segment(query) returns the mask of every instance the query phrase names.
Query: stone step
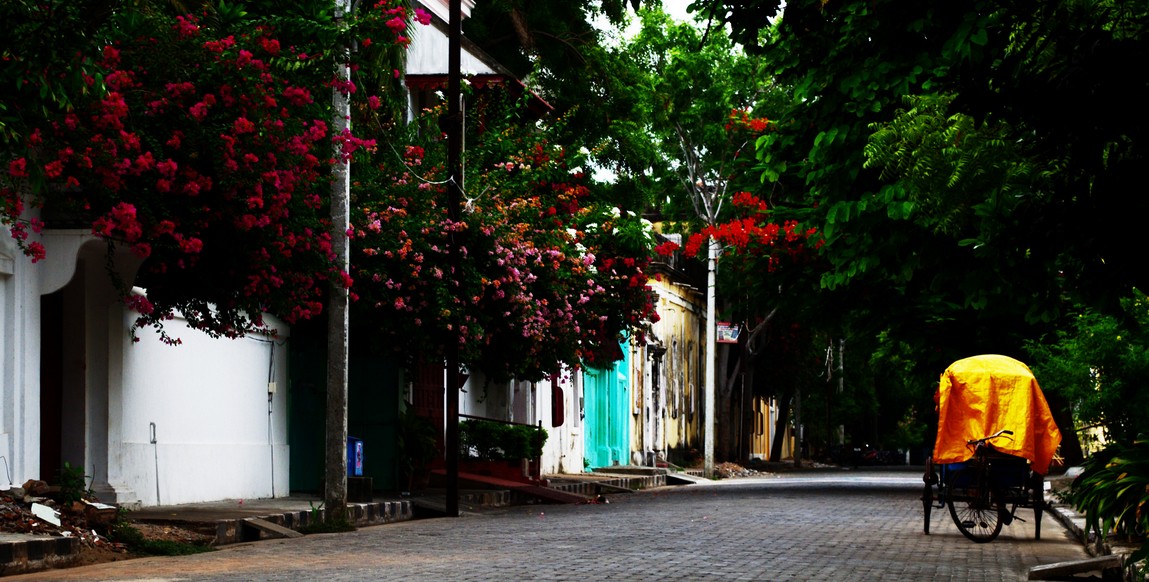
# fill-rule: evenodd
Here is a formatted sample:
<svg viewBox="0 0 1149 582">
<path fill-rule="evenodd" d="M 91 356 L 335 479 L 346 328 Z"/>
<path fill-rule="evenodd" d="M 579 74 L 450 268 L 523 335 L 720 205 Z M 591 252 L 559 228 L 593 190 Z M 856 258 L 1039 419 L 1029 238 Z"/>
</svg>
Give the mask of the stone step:
<svg viewBox="0 0 1149 582">
<path fill-rule="evenodd" d="M 1028 576 L 1028 580 L 1059 580 L 1074 579 L 1079 574 L 1101 572 L 1101 580 L 1121 580 L 1121 569 L 1123 565 L 1123 558 L 1118 555 L 1106 555 L 1089 559 L 1061 562 L 1031 567 Z"/>
<path fill-rule="evenodd" d="M 271 537 L 278 537 L 293 538 L 304 537 L 302 533 L 256 517 L 250 517 L 242 520 L 243 526 L 257 530 L 252 534 L 244 534 L 247 535 L 253 535 L 255 539 L 259 539 L 264 535 Z"/>
</svg>

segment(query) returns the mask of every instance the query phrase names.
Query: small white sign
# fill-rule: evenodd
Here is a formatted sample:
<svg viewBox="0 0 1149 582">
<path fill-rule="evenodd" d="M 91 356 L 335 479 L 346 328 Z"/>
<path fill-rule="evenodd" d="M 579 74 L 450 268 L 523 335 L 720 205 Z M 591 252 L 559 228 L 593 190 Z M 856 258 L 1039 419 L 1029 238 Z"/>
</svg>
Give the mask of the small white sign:
<svg viewBox="0 0 1149 582">
<path fill-rule="evenodd" d="M 32 503 L 31 507 L 31 511 L 34 515 L 42 520 L 58 527 L 61 525 L 60 514 L 59 512 L 45 505 L 38 503 Z"/>
</svg>

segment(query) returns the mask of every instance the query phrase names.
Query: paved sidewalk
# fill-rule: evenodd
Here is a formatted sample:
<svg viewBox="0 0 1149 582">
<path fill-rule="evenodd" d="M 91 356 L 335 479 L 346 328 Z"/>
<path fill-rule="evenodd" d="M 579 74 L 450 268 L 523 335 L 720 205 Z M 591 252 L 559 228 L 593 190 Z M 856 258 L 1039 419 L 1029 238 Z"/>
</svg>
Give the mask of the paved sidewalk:
<svg viewBox="0 0 1149 582">
<path fill-rule="evenodd" d="M 797 483 L 803 488 L 832 488 L 839 493 L 826 499 L 836 503 L 851 496 L 854 489 L 873 489 L 920 490 L 920 475 L 911 469 L 877 471 L 802 471 L 720 481 L 697 480 L 696 485 L 652 488 L 638 495 L 608 496 L 616 502 L 630 503 L 649 497 L 665 497 L 673 492 L 682 505 L 674 510 L 687 517 L 702 510 L 696 502 L 709 499 L 708 490 L 748 491 L 756 499 L 776 488 L 781 498 L 792 495 Z M 319 516 L 320 501 L 312 496 L 260 500 L 237 500 L 148 508 L 131 512 L 129 519 L 157 523 L 176 523 L 216 537 L 218 545 L 274 537 L 243 523 L 246 518 L 258 517 L 291 529 L 297 529 Z M 1000 539 L 1016 544 L 1026 567 L 1087 557 L 1079 537 L 1081 530 L 1072 526 L 1082 519 L 1066 508 L 1044 513 L 1041 541 L 1035 540 L 1031 511 L 1023 510 L 1020 516 L 1029 521 L 1017 522 L 1005 528 Z M 945 509 L 934 509 L 931 518 L 931 536 L 922 535 L 921 503 L 908 503 L 903 499 L 882 510 L 895 510 L 902 516 L 895 527 L 908 533 L 898 543 L 912 542 L 906 550 L 919 555 L 918 560 L 928 563 L 953 557 L 936 556 L 941 546 L 943 554 L 977 552 L 982 545 L 969 543 L 961 537 Z M 378 501 L 370 504 L 349 504 L 360 526 L 411 520 L 417 510 L 411 498 Z M 507 498 L 488 493 L 496 498 L 475 502 L 504 507 L 493 510 L 496 514 L 508 512 L 567 513 L 569 509 L 556 506 L 506 507 Z M 58 538 L 24 541 L 26 556 L 39 556 L 43 561 L 58 545 L 77 541 Z M 830 514 L 825 524 L 847 532 L 860 524 Z M 66 562 L 67 554 L 62 550 L 37 568 L 9 568 L 6 573 L 32 570 Z M 793 524 L 802 528 L 821 528 L 822 522 L 801 522 Z M 478 508 L 462 501 L 460 507 L 465 511 Z M 452 520 L 444 520 L 435 529 L 449 526 Z M 0 559 L 6 542 L 0 538 Z M 584 509 L 568 508 L 576 513 Z"/>
<path fill-rule="evenodd" d="M 1086 553 L 1047 512 L 1041 541 L 1033 539 L 1032 522 L 1015 522 L 992 544 L 974 544 L 960 534 L 947 513 L 933 512 L 931 535 L 922 534 L 921 482 L 914 475 L 849 472 L 843 475 L 783 476 L 739 479 L 680 487 L 664 487 L 611 497 L 611 504 L 511 506 L 453 519 L 418 520 L 338 534 L 228 545 L 216 552 L 176 558 L 151 558 L 21 576 L 14 580 L 183 580 L 205 582 L 308 580 L 343 582 L 366 580 L 567 580 L 581 582 L 596 580 L 813 580 L 817 581 L 886 580 L 1023 581 L 1032 566 L 1084 558 Z"/>
</svg>

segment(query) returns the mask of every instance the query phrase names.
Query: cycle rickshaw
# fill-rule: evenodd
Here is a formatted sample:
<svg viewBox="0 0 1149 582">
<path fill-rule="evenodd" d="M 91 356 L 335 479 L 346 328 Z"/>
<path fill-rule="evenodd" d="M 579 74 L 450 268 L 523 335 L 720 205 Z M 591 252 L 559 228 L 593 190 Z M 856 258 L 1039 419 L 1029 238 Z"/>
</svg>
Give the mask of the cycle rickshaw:
<svg viewBox="0 0 1149 582">
<path fill-rule="evenodd" d="M 1062 438 L 1034 375 L 1024 363 L 1002 355 L 980 355 L 956 361 L 942 374 L 935 397 L 938 408 L 938 431 L 932 458 L 927 459 L 922 500 L 924 509 L 924 533 L 929 535 L 931 509 L 947 507 L 954 522 L 965 537 L 977 543 L 992 542 L 1004 526 L 1023 519 L 1016 514 L 1018 508 L 1033 508 L 1035 523 L 1035 538 L 1040 539 L 1041 514 L 1046 508 L 1043 480 Z"/>
</svg>

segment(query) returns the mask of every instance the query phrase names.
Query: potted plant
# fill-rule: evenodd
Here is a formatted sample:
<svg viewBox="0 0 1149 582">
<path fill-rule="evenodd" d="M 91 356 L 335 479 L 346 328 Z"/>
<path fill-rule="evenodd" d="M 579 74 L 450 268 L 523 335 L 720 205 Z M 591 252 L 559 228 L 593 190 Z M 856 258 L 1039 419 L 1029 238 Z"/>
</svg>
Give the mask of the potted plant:
<svg viewBox="0 0 1149 582">
<path fill-rule="evenodd" d="M 518 481 L 532 481 L 537 478 L 538 464 L 547 436 L 546 432 L 534 426 L 478 419 L 460 421 L 459 430 L 460 456 L 460 470 Z"/>
</svg>

